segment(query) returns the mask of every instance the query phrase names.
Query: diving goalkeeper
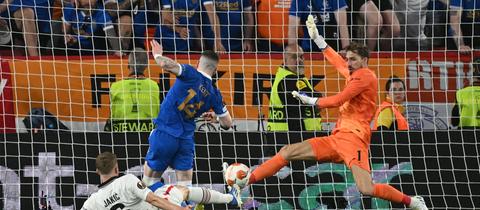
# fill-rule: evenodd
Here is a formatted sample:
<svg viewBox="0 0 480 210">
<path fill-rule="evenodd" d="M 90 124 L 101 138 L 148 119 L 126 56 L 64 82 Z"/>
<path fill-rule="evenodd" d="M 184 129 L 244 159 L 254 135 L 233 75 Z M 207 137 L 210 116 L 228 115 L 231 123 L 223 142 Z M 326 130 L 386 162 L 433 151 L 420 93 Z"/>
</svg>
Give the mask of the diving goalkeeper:
<svg viewBox="0 0 480 210">
<path fill-rule="evenodd" d="M 346 79 L 345 89 L 336 95 L 322 98 L 307 97 L 293 90 L 292 95 L 305 104 L 317 106 L 322 109 L 327 108 L 340 107 L 339 118 L 331 136 L 313 138 L 294 144 L 284 146 L 275 156 L 258 167 L 245 178 L 246 182 L 236 184 L 241 185 L 252 184 L 273 175 L 291 161 L 304 160 L 315 160 L 319 162 L 326 162 L 343 163 L 351 170 L 358 189 L 362 194 L 376 197 L 398 203 L 402 203 L 413 209 L 422 210 L 428 209 L 422 197 L 418 196 L 409 197 L 388 184 L 379 184 L 372 181 L 368 155 L 371 134 L 370 125 L 376 109 L 378 89 L 378 82 L 375 73 L 368 68 L 369 51 L 367 47 L 353 43 L 346 48 L 346 61 L 334 50 L 328 46 L 323 37 L 319 35 L 313 18 L 310 14 L 306 23 L 310 36 L 322 51 L 327 59 Z"/>
</svg>

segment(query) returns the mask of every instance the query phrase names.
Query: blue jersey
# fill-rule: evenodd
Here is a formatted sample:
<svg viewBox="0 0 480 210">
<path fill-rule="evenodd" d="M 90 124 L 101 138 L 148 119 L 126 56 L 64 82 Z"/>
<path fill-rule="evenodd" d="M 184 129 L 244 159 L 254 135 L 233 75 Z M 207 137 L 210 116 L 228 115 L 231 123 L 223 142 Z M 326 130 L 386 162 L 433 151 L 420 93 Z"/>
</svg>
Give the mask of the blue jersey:
<svg viewBox="0 0 480 210">
<path fill-rule="evenodd" d="M 461 22 L 464 23 L 476 23 L 480 22 L 480 0 L 451 0 L 450 3 L 450 8 L 454 10 L 462 9 L 462 15 Z"/>
<path fill-rule="evenodd" d="M 289 14 L 293 16 L 297 16 L 300 20 L 301 26 L 305 22 L 310 14 L 314 16 L 317 20 L 316 24 L 320 34 L 325 36 L 325 26 L 336 26 L 337 25 L 335 17 L 334 12 L 341 9 L 347 8 L 346 0 L 292 0 Z M 304 39 L 302 39 L 301 44 L 302 48 L 306 51 L 309 51 L 311 48 L 311 43 L 307 28 L 303 26 L 304 35 Z M 330 38 L 329 36 L 324 38 Z"/>
<path fill-rule="evenodd" d="M 175 137 L 185 139 L 193 139 L 195 127 L 194 119 L 203 113 L 213 108 L 213 111 L 219 116 L 224 116 L 228 113 L 219 90 L 214 86 L 210 77 L 198 71 L 193 67 L 189 65 L 182 65 L 182 70 L 173 86 L 169 91 L 160 108 L 160 112 L 158 116 L 154 121 L 157 126 L 157 129 L 167 133 Z"/>
<path fill-rule="evenodd" d="M 198 0 L 161 0 L 162 5 L 163 9 L 170 9 L 177 18 L 178 16 L 179 20 L 177 26 L 184 27 L 188 27 L 190 31 L 188 39 L 182 39 L 178 33 L 174 32 L 171 28 L 166 26 L 161 26 L 164 24 L 158 24 L 155 35 L 156 39 L 161 42 L 164 50 L 167 51 L 186 52 L 192 48 L 190 47 L 191 43 L 190 41 L 193 37 L 194 33 L 194 26 L 197 22 L 195 14 L 199 9 L 200 4 Z"/>
<path fill-rule="evenodd" d="M 93 48 L 92 43 L 93 36 L 95 34 L 113 27 L 112 21 L 110 16 L 104 9 L 100 4 L 93 10 L 91 16 L 87 16 L 87 14 L 73 5 L 71 4 L 66 4 L 63 10 L 63 21 L 71 25 L 73 30 L 74 31 L 81 30 L 85 31 L 88 35 L 77 35 L 76 37 L 82 47 L 87 48 Z"/>
<path fill-rule="evenodd" d="M 219 18 L 220 23 L 221 35 L 221 39 L 223 45 L 227 51 L 242 51 L 243 47 L 243 41 L 244 29 L 243 12 L 246 11 L 251 10 L 251 4 L 250 0 L 218 0 L 214 1 L 210 0 L 204 0 L 203 5 L 211 4 L 215 4 L 216 13 Z M 213 46 L 214 35 L 206 10 L 202 13 L 203 29 L 204 38 L 207 38 L 209 42 L 209 45 Z"/>
</svg>

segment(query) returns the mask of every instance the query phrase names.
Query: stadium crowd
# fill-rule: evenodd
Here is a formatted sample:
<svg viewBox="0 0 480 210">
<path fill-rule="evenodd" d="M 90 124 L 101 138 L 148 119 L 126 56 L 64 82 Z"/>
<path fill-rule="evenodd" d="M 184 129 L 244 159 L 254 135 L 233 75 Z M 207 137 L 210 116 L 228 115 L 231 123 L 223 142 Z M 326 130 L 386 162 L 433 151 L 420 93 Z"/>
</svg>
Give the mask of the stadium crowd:
<svg viewBox="0 0 480 210">
<path fill-rule="evenodd" d="M 198 53 L 208 48 L 220 52 L 282 52 L 287 44 L 297 43 L 306 51 L 318 51 L 308 35 L 304 22 L 309 14 L 314 15 L 320 33 L 334 49 L 340 50 L 349 45 L 350 41 L 363 41 L 371 50 L 384 51 L 426 50 L 445 49 L 458 50 L 463 53 L 480 48 L 480 1 L 460 0 L 395 0 L 387 1 L 373 0 L 314 0 L 310 1 L 296 0 L 138 0 L 4 0 L 0 5 L 0 44 L 3 54 L 27 55 L 31 56 L 46 55 L 68 55 L 111 54 L 119 56 L 125 55 L 135 48 L 146 48 L 147 40 L 153 38 L 159 41 L 168 53 Z"/>
</svg>

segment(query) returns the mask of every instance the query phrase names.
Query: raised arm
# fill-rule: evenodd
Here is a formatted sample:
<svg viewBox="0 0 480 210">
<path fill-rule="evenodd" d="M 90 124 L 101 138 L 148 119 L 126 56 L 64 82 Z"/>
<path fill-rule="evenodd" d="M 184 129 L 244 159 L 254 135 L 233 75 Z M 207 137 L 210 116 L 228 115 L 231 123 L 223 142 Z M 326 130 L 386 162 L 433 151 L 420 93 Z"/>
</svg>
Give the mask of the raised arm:
<svg viewBox="0 0 480 210">
<path fill-rule="evenodd" d="M 321 50 L 323 51 L 326 58 L 345 78 L 348 78 L 349 76 L 348 64 L 347 63 L 337 52 L 330 47 L 328 45 L 325 40 L 318 32 L 314 19 L 312 15 L 309 15 L 306 24 L 308 31 L 308 32 L 310 36 Z"/>
<path fill-rule="evenodd" d="M 157 41 L 153 40 L 151 41 L 152 53 L 157 64 L 159 64 L 162 69 L 174 74 L 177 76 L 181 75 L 182 71 L 181 65 L 175 61 L 167 57 L 163 56 L 163 48 Z"/>
</svg>

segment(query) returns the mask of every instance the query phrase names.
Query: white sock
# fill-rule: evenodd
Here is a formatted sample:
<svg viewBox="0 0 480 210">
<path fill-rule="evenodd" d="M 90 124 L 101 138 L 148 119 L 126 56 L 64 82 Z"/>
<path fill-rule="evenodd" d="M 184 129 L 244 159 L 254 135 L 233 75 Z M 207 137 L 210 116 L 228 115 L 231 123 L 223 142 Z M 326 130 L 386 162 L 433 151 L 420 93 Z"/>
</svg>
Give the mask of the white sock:
<svg viewBox="0 0 480 210">
<path fill-rule="evenodd" d="M 189 181 L 177 181 L 176 185 L 186 186 L 187 187 L 191 187 L 192 185 L 192 181 L 191 180 Z"/>
<path fill-rule="evenodd" d="M 411 201 L 409 207 L 414 207 L 420 205 L 422 203 L 416 196 L 412 196 L 411 199 Z"/>
<path fill-rule="evenodd" d="M 144 176 L 143 175 L 142 181 L 148 186 L 150 186 L 162 180 L 161 179 L 161 178 L 152 177 Z"/>
<path fill-rule="evenodd" d="M 197 187 L 189 187 L 189 195 L 188 200 L 191 201 L 198 203 L 207 204 L 226 204 L 230 203 L 233 199 L 233 196 L 230 194 L 224 194 L 214 190 L 205 188 Z"/>
</svg>

